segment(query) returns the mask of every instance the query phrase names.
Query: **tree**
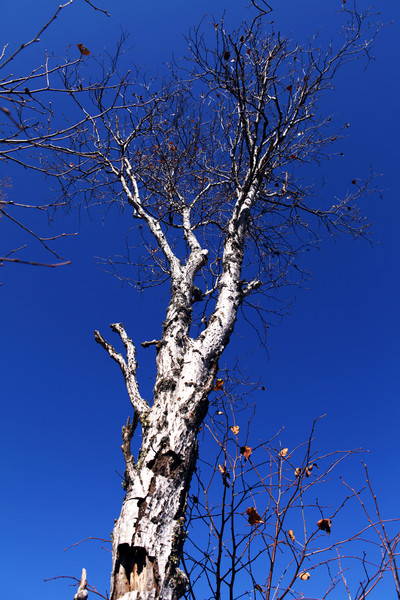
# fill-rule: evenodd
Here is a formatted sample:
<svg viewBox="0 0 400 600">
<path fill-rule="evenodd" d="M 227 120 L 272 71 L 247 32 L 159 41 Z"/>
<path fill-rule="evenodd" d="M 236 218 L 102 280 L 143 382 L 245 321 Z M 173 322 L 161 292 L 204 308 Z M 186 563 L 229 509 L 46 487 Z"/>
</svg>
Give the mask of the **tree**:
<svg viewBox="0 0 400 600">
<path fill-rule="evenodd" d="M 323 159 L 327 148 L 341 133 L 329 131 L 329 118 L 318 114 L 318 102 L 342 64 L 368 54 L 377 28 L 368 29 L 369 15 L 343 9 L 347 21 L 340 46 L 329 46 L 326 52 L 316 49 L 313 42 L 303 48 L 274 33 L 266 34 L 265 11 L 256 6 L 253 20 L 228 34 L 223 21 L 214 23 L 215 45 L 210 47 L 208 31 L 194 30 L 188 40 L 190 54 L 186 62 L 172 67 L 170 77 L 162 83 L 119 74 L 117 59 L 92 76 L 85 63 L 90 51 L 83 46 L 79 59 L 46 69 L 39 77 L 62 76 L 62 102 L 71 102 L 70 123 L 61 129 L 58 122 L 39 122 L 4 141 L 8 145 L 7 157 L 56 177 L 60 184 L 62 201 L 80 199 L 118 204 L 130 209 L 147 253 L 136 259 L 140 267 L 138 287 L 170 281 L 170 298 L 161 338 L 145 343 L 157 347 L 157 373 L 152 404 L 143 398 L 137 384 L 135 346 L 120 322 L 110 326 L 122 342 L 127 356 L 117 351 L 98 331 L 94 338 L 121 367 L 134 413 L 123 428 L 126 497 L 113 533 L 112 598 L 179 598 L 186 588 L 186 577 L 178 568 L 184 540 L 184 524 L 187 496 L 197 457 L 197 435 L 208 409 L 208 398 L 218 374 L 218 362 L 231 337 L 239 310 L 254 307 L 263 317 L 263 310 L 275 310 L 281 287 L 303 281 L 302 253 L 319 245 L 319 230 L 366 235 L 366 224 L 354 204 L 369 188 L 369 182 L 353 181 L 352 190 L 334 204 L 315 196 L 315 192 L 300 175 L 300 168 Z M 131 440 L 140 423 L 143 443 L 136 461 L 131 452 Z M 56 84 L 41 88 L 45 96 L 61 90 Z M 37 163 L 25 153 L 32 148 L 42 152 Z"/>
</svg>

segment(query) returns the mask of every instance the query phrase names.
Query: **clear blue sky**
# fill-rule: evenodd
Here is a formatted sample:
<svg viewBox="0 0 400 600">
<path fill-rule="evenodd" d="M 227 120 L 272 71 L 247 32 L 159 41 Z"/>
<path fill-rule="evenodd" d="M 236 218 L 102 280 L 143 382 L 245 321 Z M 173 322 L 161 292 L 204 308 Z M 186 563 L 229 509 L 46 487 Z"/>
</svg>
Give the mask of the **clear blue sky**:
<svg viewBox="0 0 400 600">
<path fill-rule="evenodd" d="M 95 209 L 56 217 L 50 229 L 34 215 L 30 223 L 46 234 L 78 231 L 80 235 L 62 241 L 58 246 L 73 264 L 59 269 L 6 265 L 0 270 L 1 342 L 1 442 L 2 596 L 11 600 L 71 599 L 74 593 L 63 581 L 43 584 L 43 579 L 59 575 L 79 575 L 83 565 L 99 591 L 109 587 L 110 556 L 92 542 L 64 553 L 62 549 L 88 536 L 109 537 L 123 497 L 120 480 L 113 470 L 123 471 L 119 432 L 131 410 L 119 370 L 92 338 L 95 328 L 111 341 L 108 324 L 121 320 L 136 343 L 159 336 L 167 295 L 156 289 L 141 297 L 105 272 L 94 257 L 107 257 L 122 251 L 129 222 L 111 215 L 103 220 Z M 227 364 L 240 354 L 249 371 L 262 378 L 267 391 L 255 398 L 258 404 L 254 438 L 269 437 L 284 424 L 283 446 L 292 446 L 307 437 L 313 418 L 328 413 L 318 432 L 321 449 L 361 447 L 371 452 L 366 457 L 386 516 L 398 517 L 399 487 L 397 476 L 400 454 L 399 437 L 400 241 L 399 237 L 398 164 L 400 73 L 400 4 L 395 0 L 379 0 L 380 20 L 393 23 L 382 31 L 375 48 L 376 59 L 365 72 L 361 64 L 348 66 L 337 77 L 335 88 L 323 102 L 339 123 L 350 122 L 350 137 L 340 144 L 345 157 L 316 169 L 316 178 L 325 177 L 327 197 L 342 193 L 355 177 L 368 177 L 370 166 L 381 176 L 378 181 L 384 195 L 367 197 L 361 206 L 373 226 L 374 247 L 361 240 L 329 240 L 308 260 L 313 277 L 306 290 L 296 290 L 296 301 L 284 321 L 270 331 L 268 357 L 242 322 L 225 358 Z M 206 13 L 220 15 L 225 7 L 233 23 L 246 14 L 247 1 L 204 0 L 195 4 L 182 0 L 137 2 L 101 0 L 111 13 L 109 20 L 78 0 L 61 15 L 26 59 L 30 63 L 46 49 L 63 56 L 66 46 L 82 42 L 95 54 L 114 47 L 122 27 L 130 33 L 131 59 L 151 72 L 158 72 L 173 52 L 177 57 L 184 52 L 183 34 Z M 318 30 L 333 32 L 335 0 L 271 0 L 276 28 L 298 40 Z M 41 0 L 34 3 L 24 0 L 3 6 L 0 28 L 2 41 L 14 47 L 27 40 L 55 10 L 57 2 Z M 51 199 L 51 182 L 2 163 L 0 177 L 11 176 L 10 200 L 42 203 Z M 154 350 L 139 350 L 140 379 L 146 396 L 151 396 Z M 21 242 L 20 232 L 1 221 L 0 255 Z M 358 459 L 345 469 L 347 479 L 359 481 L 361 470 Z M 38 247 L 32 243 L 25 256 L 43 258 Z M 369 6 L 369 1 L 359 0 L 360 9 Z"/>
</svg>

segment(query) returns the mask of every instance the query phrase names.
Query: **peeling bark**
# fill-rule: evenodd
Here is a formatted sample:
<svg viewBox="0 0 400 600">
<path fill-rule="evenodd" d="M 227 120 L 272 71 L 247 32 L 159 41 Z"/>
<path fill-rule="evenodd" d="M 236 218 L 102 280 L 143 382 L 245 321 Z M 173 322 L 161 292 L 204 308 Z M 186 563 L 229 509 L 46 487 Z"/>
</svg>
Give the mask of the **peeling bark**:
<svg viewBox="0 0 400 600">
<path fill-rule="evenodd" d="M 184 526 L 187 495 L 197 456 L 196 427 L 195 429 L 180 405 L 174 419 L 167 419 L 163 412 L 155 410 L 145 431 L 140 455 L 129 485 L 120 516 L 114 527 L 113 536 L 113 567 L 111 599 L 132 598 L 173 600 L 179 598 L 186 586 L 186 577 L 178 568 L 184 537 Z"/>
</svg>

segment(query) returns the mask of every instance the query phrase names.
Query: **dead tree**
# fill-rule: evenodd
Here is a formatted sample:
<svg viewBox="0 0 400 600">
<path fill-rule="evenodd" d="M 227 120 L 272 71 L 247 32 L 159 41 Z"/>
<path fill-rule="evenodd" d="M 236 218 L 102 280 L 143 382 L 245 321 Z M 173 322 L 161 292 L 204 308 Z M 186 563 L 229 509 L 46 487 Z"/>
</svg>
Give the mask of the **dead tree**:
<svg viewBox="0 0 400 600">
<path fill-rule="evenodd" d="M 134 414 L 122 429 L 126 496 L 113 532 L 111 600 L 170 600 L 180 598 L 188 585 L 186 575 L 178 568 L 182 555 L 187 497 L 197 458 L 197 435 L 208 409 L 208 398 L 218 372 L 218 362 L 229 341 L 241 308 L 255 306 L 260 310 L 277 310 L 272 303 L 282 286 L 297 283 L 303 279 L 302 253 L 319 245 L 320 231 L 365 236 L 367 224 L 356 208 L 357 199 L 368 191 L 370 185 L 357 179 L 342 199 L 327 200 L 302 177 L 302 168 L 326 157 L 327 149 L 342 134 L 329 126 L 330 116 L 319 114 L 319 99 L 330 89 L 334 75 L 341 66 L 360 57 L 368 57 L 377 28 L 368 26 L 370 15 L 343 9 L 344 25 L 338 40 L 323 51 L 312 42 L 302 47 L 276 33 L 265 20 L 267 11 L 253 2 L 254 18 L 230 33 L 222 20 L 194 30 L 188 38 L 188 57 L 173 66 L 164 81 L 148 80 L 116 59 L 99 68 L 84 46 L 79 57 L 53 73 L 51 61 L 46 64 L 44 98 L 58 89 L 63 115 L 69 101 L 71 122 L 61 125 L 56 99 L 53 105 L 54 121 L 37 123 L 8 141 L 7 158 L 32 167 L 27 151 L 35 148 L 41 155 L 33 167 L 59 180 L 62 201 L 113 204 L 122 209 L 137 229 L 135 256 L 126 261 L 141 266 L 136 284 L 139 288 L 169 281 L 170 297 L 159 339 L 144 344 L 155 346 L 157 371 L 152 401 L 144 399 L 138 386 L 135 346 L 121 322 L 110 325 L 126 349 L 123 355 L 97 331 L 95 338 L 122 370 Z M 131 440 L 138 425 L 143 435 L 138 457 L 131 454 Z"/>
</svg>

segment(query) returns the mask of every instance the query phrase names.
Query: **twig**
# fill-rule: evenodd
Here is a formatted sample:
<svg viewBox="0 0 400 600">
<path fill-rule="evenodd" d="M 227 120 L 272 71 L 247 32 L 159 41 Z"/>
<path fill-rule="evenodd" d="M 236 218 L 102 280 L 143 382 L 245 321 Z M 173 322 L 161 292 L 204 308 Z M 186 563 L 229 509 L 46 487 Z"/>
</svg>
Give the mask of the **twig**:
<svg viewBox="0 0 400 600">
<path fill-rule="evenodd" d="M 111 540 L 109 540 L 102 538 L 90 536 L 89 537 L 82 540 L 65 548 L 64 551 L 66 551 L 81 544 L 81 543 L 85 542 L 89 540 L 95 540 L 102 541 L 107 543 L 111 543 Z"/>
</svg>

